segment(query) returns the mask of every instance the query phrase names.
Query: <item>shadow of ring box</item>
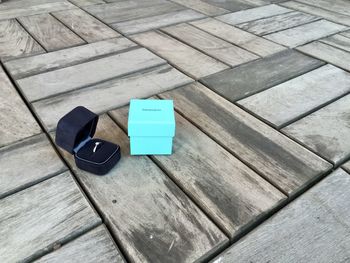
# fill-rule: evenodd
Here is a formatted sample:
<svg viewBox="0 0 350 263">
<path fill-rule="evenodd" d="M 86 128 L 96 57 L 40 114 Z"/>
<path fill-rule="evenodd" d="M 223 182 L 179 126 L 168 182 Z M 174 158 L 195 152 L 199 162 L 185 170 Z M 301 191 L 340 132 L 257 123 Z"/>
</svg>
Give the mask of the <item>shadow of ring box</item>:
<svg viewBox="0 0 350 263">
<path fill-rule="evenodd" d="M 121 157 L 120 146 L 104 140 L 92 138 L 95 133 L 99 116 L 82 106 L 78 106 L 61 118 L 57 125 L 56 136 L 55 141 L 57 145 L 74 155 L 75 160 L 77 167 L 88 172 L 99 175 L 103 175 L 109 172 L 114 167 Z"/>
</svg>

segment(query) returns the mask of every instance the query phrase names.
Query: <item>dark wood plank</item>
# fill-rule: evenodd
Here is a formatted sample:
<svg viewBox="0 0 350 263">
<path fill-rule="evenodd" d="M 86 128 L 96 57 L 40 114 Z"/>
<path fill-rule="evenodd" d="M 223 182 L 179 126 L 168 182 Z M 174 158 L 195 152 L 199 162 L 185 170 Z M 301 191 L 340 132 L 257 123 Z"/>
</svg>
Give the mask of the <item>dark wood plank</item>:
<svg viewBox="0 0 350 263">
<path fill-rule="evenodd" d="M 212 5 L 205 2 L 201 0 L 172 0 L 172 1 L 192 9 L 209 16 L 213 16 L 220 15 L 230 12 L 230 11 L 223 8 Z"/>
</svg>

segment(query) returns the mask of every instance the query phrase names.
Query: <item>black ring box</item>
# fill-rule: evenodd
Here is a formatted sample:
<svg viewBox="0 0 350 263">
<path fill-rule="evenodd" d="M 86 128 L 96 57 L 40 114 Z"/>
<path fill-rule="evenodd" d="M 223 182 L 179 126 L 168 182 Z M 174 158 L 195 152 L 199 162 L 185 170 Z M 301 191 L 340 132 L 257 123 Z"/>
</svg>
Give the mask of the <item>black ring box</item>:
<svg viewBox="0 0 350 263">
<path fill-rule="evenodd" d="M 78 106 L 61 118 L 57 125 L 56 135 L 55 140 L 57 145 L 74 155 L 77 167 L 83 170 L 99 175 L 103 175 L 109 172 L 116 164 L 119 160 L 121 155 L 120 150 L 120 146 L 104 140 L 92 138 L 95 133 L 99 116 L 82 106 Z"/>
</svg>

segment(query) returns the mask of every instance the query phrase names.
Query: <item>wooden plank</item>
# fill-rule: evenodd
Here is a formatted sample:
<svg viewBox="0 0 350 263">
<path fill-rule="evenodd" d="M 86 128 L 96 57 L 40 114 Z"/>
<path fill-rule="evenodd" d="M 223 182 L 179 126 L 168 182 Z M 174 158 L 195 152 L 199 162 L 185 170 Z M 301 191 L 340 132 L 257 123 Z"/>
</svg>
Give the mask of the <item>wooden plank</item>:
<svg viewBox="0 0 350 263">
<path fill-rule="evenodd" d="M 116 37 L 121 35 L 115 31 L 104 24 L 92 16 L 80 9 L 74 9 L 70 10 L 55 12 L 51 14 L 64 24 L 83 39 L 87 42 L 90 43 Z"/>
<path fill-rule="evenodd" d="M 344 50 L 350 52 L 350 38 L 348 38 L 339 34 L 320 40 L 320 42 L 325 43 L 327 44 Z"/>
<path fill-rule="evenodd" d="M 298 77 L 242 100 L 237 102 L 250 111 L 258 115 L 277 128 L 280 128 L 306 115 L 310 112 L 324 105 L 333 100 L 342 96 L 350 91 L 350 74 L 347 72 L 329 64 Z"/>
<path fill-rule="evenodd" d="M 350 38 L 350 31 L 348 31 L 340 33 L 341 35 L 346 37 L 349 38 Z"/>
<path fill-rule="evenodd" d="M 101 223 L 101 220 L 91 207 L 77 186 L 70 174 L 66 172 L 20 192 L 0 200 L 1 213 L 0 214 L 0 262 L 7 262 L 30 261 L 52 250 L 56 247 L 70 239 L 75 237 L 91 229 Z"/>
<path fill-rule="evenodd" d="M 333 166 L 293 141 L 221 97 L 198 83 L 195 83 L 160 95 L 163 98 L 174 99 L 176 109 L 184 116 L 189 119 L 232 153 L 233 153 L 265 178 L 290 196 L 291 196 L 308 185 L 330 169 Z M 193 136 L 188 136 L 188 139 L 194 141 Z M 206 143 L 200 143 L 205 146 L 207 152 L 208 150 Z M 226 166 L 217 161 L 217 165 Z M 167 168 L 168 164 L 163 166 Z M 210 156 L 209 160 L 213 160 Z"/>
<path fill-rule="evenodd" d="M 191 25 L 187 24 L 179 24 L 174 26 L 163 28 L 162 31 L 182 41 L 183 42 L 200 50 L 204 53 L 209 55 L 231 66 L 235 66 L 254 60 L 259 57 L 243 49 L 229 43 L 223 40 L 205 32 Z"/>
<path fill-rule="evenodd" d="M 102 113 L 115 108 L 128 104 L 130 99 L 135 98 L 145 98 L 186 84 L 192 82 L 190 78 L 168 65 L 164 65 L 143 71 L 121 78 L 112 80 L 83 89 L 33 103 L 35 110 L 48 130 L 52 130 L 56 128 L 56 124 L 61 117 L 73 108 L 77 106 L 82 105 L 97 113 Z M 97 98 L 104 98 L 102 99 L 95 99 Z"/>
<path fill-rule="evenodd" d="M 56 174 L 63 172 L 66 168 L 47 139 L 44 134 L 32 137 L 6 147 L 0 148 L 0 167 L 1 165 L 0 176 L 1 183 L 0 188 L 0 199 L 8 195 L 28 187 L 46 179 Z"/>
<path fill-rule="evenodd" d="M 45 72 L 78 64 L 101 58 L 109 54 L 113 54 L 137 46 L 135 43 L 125 38 L 116 38 L 112 39 L 66 49 L 61 50 L 40 55 L 23 58 L 10 61 L 4 64 L 13 78 L 18 79 Z"/>
<path fill-rule="evenodd" d="M 237 28 L 212 18 L 208 18 L 206 19 L 198 20 L 190 23 L 190 24 L 203 30 L 222 39 L 239 46 L 251 52 L 263 57 L 268 56 L 286 49 L 284 47 L 268 40 Z"/>
<path fill-rule="evenodd" d="M 70 0 L 70 2 L 71 2 L 77 6 L 79 7 L 83 7 L 91 5 L 102 4 L 103 4 L 107 3 L 103 0 Z"/>
<path fill-rule="evenodd" d="M 107 263 L 111 262 L 120 263 L 125 262 L 109 234 L 108 231 L 104 225 L 102 225 L 77 238 L 55 251 L 42 257 L 38 260 L 34 261 L 36 263 L 62 263 L 60 262 L 71 263 L 81 262 L 90 263 L 94 263 L 98 262 L 103 263 Z"/>
<path fill-rule="evenodd" d="M 80 88 L 95 84 L 106 80 L 151 67 L 164 64 L 164 60 L 156 56 L 144 48 L 138 49 L 122 53 L 77 65 L 56 70 L 36 75 L 18 80 L 17 82 L 29 101 L 38 100 L 50 96 Z"/>
<path fill-rule="evenodd" d="M 350 175 L 341 170 L 337 170 L 317 185 L 286 207 L 280 211 L 274 216 L 213 260 L 213 262 L 227 263 L 236 262 L 316 262 L 320 263 L 337 262 L 347 262 L 350 256 L 349 248 L 350 246 L 349 221 L 350 213 L 347 205 L 350 197 L 348 190 L 350 186 Z"/>
<path fill-rule="evenodd" d="M 348 172 L 349 174 L 350 172 L 350 161 L 347 161 L 346 163 L 342 165 L 342 168 Z"/>
<path fill-rule="evenodd" d="M 148 32 L 146 33 L 138 34 L 131 37 L 134 40 L 144 46 L 145 46 L 164 58 L 181 69 L 183 71 L 195 78 L 200 78 L 223 70 L 229 67 L 220 62 L 172 38 L 165 34 L 160 32 Z"/>
<path fill-rule="evenodd" d="M 202 1 L 218 7 L 219 7 L 232 11 L 238 11 L 244 9 L 248 9 L 256 6 L 257 5 L 262 5 L 267 3 L 262 0 L 218 0 L 202 0 Z"/>
<path fill-rule="evenodd" d="M 209 16 L 214 16 L 224 14 L 230 12 L 230 11 L 223 8 L 212 5 L 205 2 L 201 0 L 172 0 L 172 1 L 187 7 L 195 10 L 201 13 L 205 14 Z"/>
<path fill-rule="evenodd" d="M 314 6 L 331 11 L 337 13 L 345 15 L 350 16 L 350 4 L 348 1 L 344 0 L 328 1 L 330 0 L 297 0 L 302 3 Z"/>
<path fill-rule="evenodd" d="M 13 58 L 43 53 L 46 51 L 25 31 L 15 19 L 10 20 L 0 21 L 0 59 L 4 61 Z"/>
<path fill-rule="evenodd" d="M 320 61 L 291 50 L 265 58 L 251 62 L 233 69 L 227 70 L 199 80 L 206 86 L 233 102 L 256 93 L 264 90 L 305 73 L 324 64 L 324 63 Z"/>
<path fill-rule="evenodd" d="M 100 118 L 96 136 L 120 144 L 122 152 L 122 157 L 116 168 L 112 169 L 107 176 L 99 177 L 75 168 L 73 156 L 64 153 L 65 158 L 70 164 L 96 205 L 100 208 L 105 221 L 112 233 L 118 240 L 125 253 L 132 262 L 193 262 L 204 258 L 210 255 L 227 243 L 228 239 L 223 234 L 187 196 L 146 156 L 132 157 L 129 153 L 129 145 L 127 136 L 106 114 Z"/>
<path fill-rule="evenodd" d="M 350 129 L 348 124 L 348 120 L 350 109 L 350 95 L 348 95 L 335 102 L 292 124 L 284 128 L 283 131 L 294 138 L 315 151 L 320 155 L 337 165 L 349 158 L 350 154 L 350 143 L 347 136 L 350 134 Z"/>
<path fill-rule="evenodd" d="M 347 28 L 341 25 L 333 23 L 326 20 L 320 20 L 311 23 L 292 28 L 281 31 L 263 36 L 273 41 L 289 47 L 294 47 L 299 46 L 311 41 L 342 31 Z"/>
</svg>

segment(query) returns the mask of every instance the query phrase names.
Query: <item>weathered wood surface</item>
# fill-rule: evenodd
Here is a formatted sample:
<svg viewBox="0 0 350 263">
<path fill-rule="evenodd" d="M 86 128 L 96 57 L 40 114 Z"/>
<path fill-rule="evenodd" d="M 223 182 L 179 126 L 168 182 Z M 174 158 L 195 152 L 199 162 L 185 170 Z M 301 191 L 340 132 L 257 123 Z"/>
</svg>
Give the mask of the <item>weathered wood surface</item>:
<svg viewBox="0 0 350 263">
<path fill-rule="evenodd" d="M 192 82 L 190 78 L 168 65 L 164 65 L 139 72 L 125 77 L 109 81 L 76 91 L 33 103 L 33 105 L 38 115 L 41 119 L 48 130 L 54 130 L 59 119 L 73 108 L 77 106 L 82 105 L 97 113 L 102 113 L 115 108 L 126 105 L 133 98 L 146 98 L 151 96 Z M 97 98 L 104 98 L 102 99 L 95 99 Z"/>
<path fill-rule="evenodd" d="M 83 7 L 91 5 L 99 4 L 103 4 L 107 3 L 103 0 L 68 0 L 72 3 L 79 7 Z"/>
<path fill-rule="evenodd" d="M 46 51 L 25 31 L 15 19 L 10 20 L 0 21 L 0 59 L 4 61 L 13 58 L 30 55 L 43 53 Z"/>
<path fill-rule="evenodd" d="M 6 74 L 0 65 L 0 91 L 1 89 L 0 98 L 0 147 L 14 142 L 40 133 L 41 129 L 28 109 L 20 97 L 15 88 L 10 81 Z"/>
<path fill-rule="evenodd" d="M 350 38 L 350 31 L 346 31 L 346 32 L 339 33 L 342 35 L 348 38 Z"/>
<path fill-rule="evenodd" d="M 66 172 L 22 191 L 0 200 L 0 262 L 9 262 L 30 261 L 43 254 L 48 252 L 64 242 L 100 224 L 101 220 L 98 216 L 92 209 L 69 173 Z"/>
<path fill-rule="evenodd" d="M 344 164 L 343 164 L 342 168 L 348 172 L 349 174 L 350 172 L 350 161 L 348 161 Z"/>
<path fill-rule="evenodd" d="M 177 124 L 177 128 L 176 135 L 174 139 L 173 152 L 172 156 L 155 156 L 153 157 L 161 166 L 192 199 L 223 229 L 230 238 L 234 238 L 243 232 L 272 209 L 276 207 L 285 199 L 284 195 L 241 162 L 178 114 L 176 114 Z M 126 129 L 128 114 L 128 108 L 123 108 L 110 112 L 111 116 L 117 120 Z"/>
<path fill-rule="evenodd" d="M 248 9 L 254 7 L 258 5 L 263 5 L 267 3 L 262 0 L 216 0 L 202 0 L 202 1 L 218 7 L 219 7 L 232 11 L 238 11 L 244 9 Z"/>
<path fill-rule="evenodd" d="M 251 52 L 263 57 L 285 50 L 285 47 L 282 46 L 270 41 L 263 38 L 237 28 L 212 18 L 208 18 L 206 19 L 198 20 L 190 23 L 190 24 L 222 39 L 239 46 Z"/>
<path fill-rule="evenodd" d="M 199 80 L 205 85 L 226 98 L 232 102 L 259 92 L 305 73 L 318 67 L 325 63 L 295 51 L 290 50 L 269 57 L 248 63 L 244 65 L 209 76 Z"/>
<path fill-rule="evenodd" d="M 104 225 L 102 225 L 77 238 L 58 249 L 42 257 L 38 260 L 34 261 L 36 263 L 77 263 L 75 262 L 94 263 L 98 262 L 101 263 L 120 263 L 125 262 L 112 239 L 108 231 Z"/>
<path fill-rule="evenodd" d="M 150 49 L 167 60 L 171 63 L 175 65 L 183 71 L 195 78 L 200 78 L 223 70 L 228 68 L 228 66 L 194 49 L 187 45 L 182 43 L 171 37 L 163 33 L 159 32 L 146 32 L 148 33 L 143 33 L 132 36 L 132 39 Z"/>
<path fill-rule="evenodd" d="M 231 66 L 235 66 L 254 60 L 259 57 L 247 51 L 221 39 L 214 36 L 191 25 L 187 24 L 178 24 L 178 25 L 167 27 L 161 30 L 185 43 L 198 49 L 204 53 L 209 55 Z"/>
<path fill-rule="evenodd" d="M 310 112 L 343 95 L 350 92 L 350 74 L 347 72 L 331 65 L 327 65 L 288 81 L 257 94 L 239 101 L 238 103 L 250 111 L 261 117 L 274 126 L 280 128 L 304 116 Z"/>
<path fill-rule="evenodd" d="M 18 80 L 17 82 L 29 101 L 38 100 L 50 96 L 91 85 L 133 72 L 155 66 L 165 64 L 164 60 L 143 48 L 138 49 L 118 54 L 92 61 L 44 73 L 32 76 Z"/>
<path fill-rule="evenodd" d="M 127 136 L 107 115 L 103 115 L 100 119 L 96 137 L 117 143 L 121 146 L 122 158 L 114 169 L 108 175 L 101 177 L 76 169 L 74 160 L 70 154 L 63 154 L 70 164 L 94 202 L 100 209 L 105 221 L 118 241 L 123 250 L 131 261 L 136 262 L 192 262 L 216 252 L 222 246 L 226 244 L 228 240 L 223 234 L 185 194 L 146 156 L 129 156 L 129 145 Z"/>
<path fill-rule="evenodd" d="M 300 197 L 250 233 L 212 261 L 219 263 L 245 262 L 279 262 L 302 263 L 316 262 L 320 263 L 339 262 L 348 262 L 350 257 L 350 225 L 349 221 L 350 215 L 350 211 L 348 208 L 350 195 L 348 190 L 350 186 L 350 175 L 339 169 L 311 189 Z"/>
<path fill-rule="evenodd" d="M 298 0 L 298 1 L 303 3 L 321 8 L 327 10 L 337 13 L 345 15 L 350 16 L 350 5 L 349 1 L 345 0 L 337 0 L 333 1 L 327 0 Z"/>
<path fill-rule="evenodd" d="M 82 10 L 78 9 L 74 9 L 72 10 L 68 10 L 55 12 L 51 14 L 64 24 L 83 39 L 87 42 L 90 43 L 103 40 L 120 36 L 121 35 L 103 23 L 87 13 Z"/>
<path fill-rule="evenodd" d="M 327 44 L 344 50 L 350 52 L 350 38 L 343 36 L 339 34 L 326 38 L 324 39 L 322 39 L 319 41 Z"/>
<path fill-rule="evenodd" d="M 283 131 L 297 140 L 306 145 L 325 158 L 329 160 L 337 165 L 344 161 L 350 157 L 350 141 L 348 140 L 350 132 L 349 122 L 350 116 L 350 94 L 333 103 L 284 128 Z"/>
<path fill-rule="evenodd" d="M 333 23 L 326 20 L 321 20 L 292 28 L 263 36 L 273 41 L 292 48 L 298 46 L 302 45 L 308 42 L 322 38 L 326 36 L 331 35 L 346 29 L 346 27 L 342 25 Z"/>
<path fill-rule="evenodd" d="M 40 55 L 23 58 L 18 59 L 6 62 L 5 66 L 8 70 L 13 78 L 18 79 L 41 73 L 82 63 L 97 59 L 131 48 L 136 47 L 136 44 L 126 38 L 121 37 L 89 44 L 61 50 Z"/>
<path fill-rule="evenodd" d="M 0 189 L 0 198 L 21 190 L 46 179 L 54 175 L 62 172 L 66 170 L 65 166 L 58 156 L 46 137 L 44 134 L 32 137 L 6 147 L 0 148 L 0 182 L 1 180 Z"/>
<path fill-rule="evenodd" d="M 214 16 L 224 14 L 230 12 L 230 11 L 223 8 L 212 5 L 205 2 L 201 0 L 172 0 L 172 1 L 182 5 L 200 12 L 209 16 Z"/>
<path fill-rule="evenodd" d="M 198 83 L 195 83 L 160 95 L 163 98 L 174 99 L 176 109 L 199 127 L 227 149 L 233 153 L 265 178 L 290 196 L 302 189 L 318 178 L 332 167 L 330 164 L 272 128 L 252 116 L 208 89 Z M 205 145 L 206 150 L 210 149 L 207 144 L 198 140 L 199 145 Z M 195 141 L 193 135 L 187 135 L 188 140 Z M 216 161 L 217 165 L 225 167 L 227 162 L 220 164 L 220 161 Z M 207 160 L 213 160 L 213 157 L 208 157 Z M 165 170 L 170 164 L 166 163 Z"/>
<path fill-rule="evenodd" d="M 79 45 L 84 44 L 85 42 L 56 19 L 49 14 L 41 14 L 32 16 L 18 18 L 19 21 L 32 36 L 48 51 L 52 51 Z"/>
</svg>

